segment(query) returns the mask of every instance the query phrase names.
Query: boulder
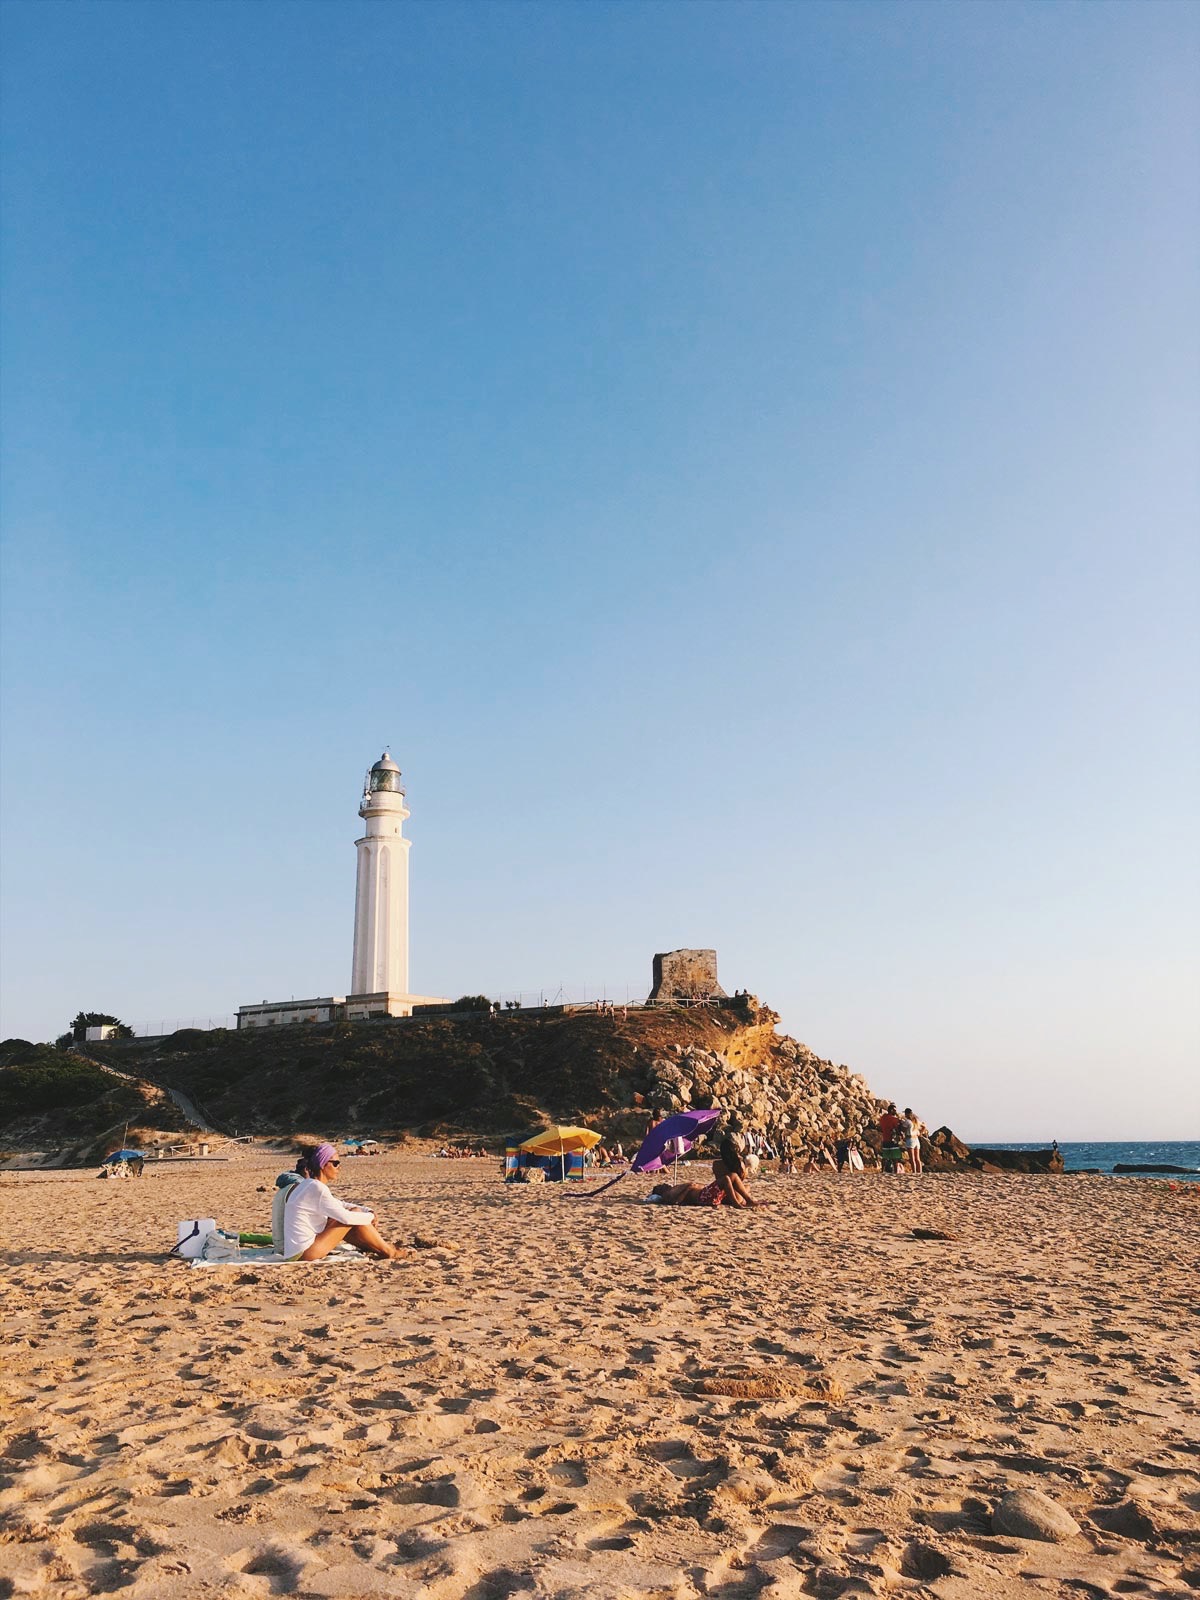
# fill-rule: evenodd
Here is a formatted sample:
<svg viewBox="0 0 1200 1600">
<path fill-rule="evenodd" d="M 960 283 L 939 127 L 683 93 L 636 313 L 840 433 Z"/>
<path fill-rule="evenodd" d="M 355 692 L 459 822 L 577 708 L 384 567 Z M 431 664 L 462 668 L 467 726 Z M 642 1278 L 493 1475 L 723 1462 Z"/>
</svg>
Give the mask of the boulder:
<svg viewBox="0 0 1200 1600">
<path fill-rule="evenodd" d="M 1070 1515 L 1054 1501 L 1040 1491 L 1029 1489 L 1017 1489 L 1004 1495 L 992 1513 L 992 1524 L 994 1531 L 1017 1538 L 1055 1543 L 1066 1542 L 1080 1533 L 1080 1527 Z"/>
<path fill-rule="evenodd" d="M 942 1126 L 934 1131 L 929 1137 L 929 1146 L 951 1156 L 957 1161 L 966 1161 L 971 1153 L 969 1148 L 959 1140 L 948 1127 Z"/>
<path fill-rule="evenodd" d="M 1131 1499 L 1109 1507 L 1096 1508 L 1091 1514 L 1092 1522 L 1105 1531 L 1126 1538 L 1140 1542 L 1153 1542 L 1160 1537 L 1160 1530 L 1151 1512 L 1141 1502 Z"/>
<path fill-rule="evenodd" d="M 725 1497 L 744 1504 L 759 1504 L 778 1492 L 778 1484 L 765 1472 L 754 1468 L 742 1467 L 732 1472 L 716 1485 L 715 1496 Z"/>
<path fill-rule="evenodd" d="M 1064 1165 L 1061 1153 L 1052 1149 L 1012 1151 L 973 1147 L 970 1151 L 970 1165 L 981 1166 L 983 1170 L 1029 1173 L 1062 1173 Z"/>
</svg>

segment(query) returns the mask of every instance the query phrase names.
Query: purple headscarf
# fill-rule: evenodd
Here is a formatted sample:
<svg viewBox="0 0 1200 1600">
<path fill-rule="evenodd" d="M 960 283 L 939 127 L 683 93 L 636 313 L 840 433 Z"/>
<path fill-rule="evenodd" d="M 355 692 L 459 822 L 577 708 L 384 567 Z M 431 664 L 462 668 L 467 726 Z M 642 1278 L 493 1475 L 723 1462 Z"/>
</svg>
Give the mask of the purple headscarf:
<svg viewBox="0 0 1200 1600">
<path fill-rule="evenodd" d="M 336 1158 L 336 1151 L 334 1146 L 327 1142 L 322 1142 L 308 1155 L 301 1157 L 296 1170 L 314 1178 L 319 1178 L 321 1171 L 325 1165 Z"/>
</svg>

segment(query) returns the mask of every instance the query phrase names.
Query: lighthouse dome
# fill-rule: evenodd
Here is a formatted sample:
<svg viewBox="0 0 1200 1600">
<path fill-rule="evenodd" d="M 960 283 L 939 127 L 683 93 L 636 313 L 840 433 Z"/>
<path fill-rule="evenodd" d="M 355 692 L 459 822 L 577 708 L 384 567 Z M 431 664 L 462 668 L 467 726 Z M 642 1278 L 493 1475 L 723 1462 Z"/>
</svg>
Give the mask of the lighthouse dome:
<svg viewBox="0 0 1200 1600">
<path fill-rule="evenodd" d="M 368 776 L 367 788 L 369 792 L 389 791 L 403 793 L 400 780 L 401 772 L 397 764 L 391 759 L 389 751 L 385 750 L 381 757 L 371 767 Z"/>
</svg>

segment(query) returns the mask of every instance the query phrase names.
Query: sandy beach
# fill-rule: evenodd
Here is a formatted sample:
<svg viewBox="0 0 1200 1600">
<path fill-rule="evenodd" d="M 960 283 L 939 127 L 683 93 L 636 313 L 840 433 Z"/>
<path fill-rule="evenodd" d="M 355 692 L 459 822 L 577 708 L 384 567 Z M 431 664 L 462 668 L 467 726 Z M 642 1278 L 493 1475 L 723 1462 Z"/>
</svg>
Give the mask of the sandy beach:
<svg viewBox="0 0 1200 1600">
<path fill-rule="evenodd" d="M 643 1207 L 646 1180 L 628 1179 L 593 1204 L 547 1189 L 502 1186 L 496 1164 L 393 1156 L 346 1163 L 340 1193 L 376 1208 L 385 1237 L 437 1241 L 400 1263 L 194 1269 L 163 1259 L 180 1218 L 208 1214 L 230 1227 L 264 1226 L 280 1157 L 243 1149 L 226 1163 L 150 1168 L 141 1182 L 100 1183 L 91 1173 L 0 1174 L 5 1299 L 0 1457 L 0 1595 L 432 1596 L 434 1600 L 501 1600 L 501 1596 L 830 1596 L 903 1592 L 952 1597 L 1115 1594 L 1188 1595 L 1200 1590 L 1200 1368 L 1197 1308 L 1200 1195 L 1161 1184 L 1096 1177 L 768 1177 L 757 1188 L 774 1205 L 752 1213 Z M 994 1507 L 1017 1488 L 1045 1494 L 1079 1526 L 1059 1543 L 1016 1537 L 993 1526 Z M 950 1232 L 951 1240 L 918 1240 L 914 1227 Z"/>
</svg>

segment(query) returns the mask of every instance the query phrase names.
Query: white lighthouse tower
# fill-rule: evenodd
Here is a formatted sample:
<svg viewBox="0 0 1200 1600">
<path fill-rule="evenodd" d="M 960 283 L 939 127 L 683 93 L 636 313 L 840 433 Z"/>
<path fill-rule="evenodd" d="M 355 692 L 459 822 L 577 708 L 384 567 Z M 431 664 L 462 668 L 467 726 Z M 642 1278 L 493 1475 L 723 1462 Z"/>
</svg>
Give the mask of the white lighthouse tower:
<svg viewBox="0 0 1200 1600">
<path fill-rule="evenodd" d="M 408 856 L 411 842 L 401 832 L 408 815 L 400 770 L 386 749 L 367 774 L 358 815 L 365 821 L 365 834 L 356 841 L 357 869 L 351 995 L 381 993 L 397 996 L 409 995 L 409 923 Z"/>
<path fill-rule="evenodd" d="M 238 1028 L 243 1028 L 411 1016 L 415 1006 L 446 1004 L 446 997 L 418 995 L 409 993 L 409 923 L 408 856 L 411 842 L 402 834 L 403 823 L 409 816 L 399 768 L 386 749 L 367 774 L 358 814 L 365 821 L 364 835 L 357 840 L 357 873 L 351 989 L 348 995 L 262 1003 L 238 1007 Z"/>
</svg>

